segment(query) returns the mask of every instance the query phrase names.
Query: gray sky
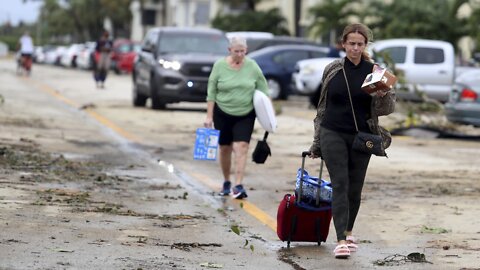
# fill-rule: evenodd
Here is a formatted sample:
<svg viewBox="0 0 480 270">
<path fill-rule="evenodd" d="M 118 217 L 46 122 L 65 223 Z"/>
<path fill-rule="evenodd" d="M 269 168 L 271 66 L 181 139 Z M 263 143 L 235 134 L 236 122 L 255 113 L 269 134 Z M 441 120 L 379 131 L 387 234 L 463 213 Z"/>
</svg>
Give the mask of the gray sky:
<svg viewBox="0 0 480 270">
<path fill-rule="evenodd" d="M 35 21 L 39 13 L 39 10 L 43 2 L 44 1 L 33 1 L 29 0 L 24 4 L 22 0 L 0 0 L 0 24 L 3 24 L 9 21 L 14 25 L 16 25 L 21 21 L 28 22 L 30 23 Z"/>
</svg>

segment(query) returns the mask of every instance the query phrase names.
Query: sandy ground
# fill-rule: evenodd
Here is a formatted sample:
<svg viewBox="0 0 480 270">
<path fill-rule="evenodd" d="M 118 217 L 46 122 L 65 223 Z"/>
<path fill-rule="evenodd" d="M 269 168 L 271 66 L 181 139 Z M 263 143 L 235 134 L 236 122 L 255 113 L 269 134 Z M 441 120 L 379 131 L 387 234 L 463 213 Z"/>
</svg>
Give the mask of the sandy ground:
<svg viewBox="0 0 480 270">
<path fill-rule="evenodd" d="M 395 137 L 388 158 L 372 157 L 355 232 L 361 243 L 360 250 L 347 261 L 334 260 L 331 251 L 335 245 L 333 225 L 326 244 L 295 243 L 288 251 L 267 221 L 259 219 L 266 216 L 274 220 L 279 202 L 285 193 L 292 193 L 295 174 L 301 162 L 299 154 L 311 144 L 313 112 L 303 98 L 295 97 L 281 104 L 282 111 L 278 118 L 278 132 L 268 137 L 273 154 L 264 165 L 248 164 L 245 182 L 250 197 L 243 203 L 222 199 L 211 194 L 221 186 L 221 174 L 215 162 L 191 160 L 195 129 L 201 126 L 205 115 L 205 104 L 176 104 L 163 111 L 132 107 L 130 99 L 131 79 L 127 76 L 110 75 L 106 90 L 95 89 L 89 72 L 36 65 L 31 78 L 15 77 L 12 61 L 4 60 L 0 62 L 2 84 L 0 90 L 3 100 L 0 111 L 0 269 L 203 269 L 212 268 L 235 269 L 361 269 L 391 268 L 398 269 L 480 269 L 480 228 L 478 197 L 480 190 L 478 160 L 480 149 L 478 142 L 404 137 Z M 416 263 L 405 260 L 405 256 L 414 252 L 423 253 L 428 262 Z M 318 160 L 307 160 L 307 169 L 313 174 L 318 173 Z M 252 144 L 262 137 L 263 132 L 257 124 Z M 252 206 L 259 208 L 263 214 L 252 214 Z M 240 234 L 233 233 L 238 226 Z"/>
</svg>

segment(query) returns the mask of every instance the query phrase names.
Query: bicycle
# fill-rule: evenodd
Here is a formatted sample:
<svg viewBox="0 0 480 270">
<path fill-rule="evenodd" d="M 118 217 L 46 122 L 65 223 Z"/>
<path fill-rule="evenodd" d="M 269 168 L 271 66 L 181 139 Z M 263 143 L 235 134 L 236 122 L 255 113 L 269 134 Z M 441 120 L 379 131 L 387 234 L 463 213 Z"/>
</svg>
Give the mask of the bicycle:
<svg viewBox="0 0 480 270">
<path fill-rule="evenodd" d="M 32 56 L 29 54 L 19 54 L 21 55 L 17 56 L 17 75 L 23 75 L 30 76 L 31 72 L 32 62 Z"/>
</svg>

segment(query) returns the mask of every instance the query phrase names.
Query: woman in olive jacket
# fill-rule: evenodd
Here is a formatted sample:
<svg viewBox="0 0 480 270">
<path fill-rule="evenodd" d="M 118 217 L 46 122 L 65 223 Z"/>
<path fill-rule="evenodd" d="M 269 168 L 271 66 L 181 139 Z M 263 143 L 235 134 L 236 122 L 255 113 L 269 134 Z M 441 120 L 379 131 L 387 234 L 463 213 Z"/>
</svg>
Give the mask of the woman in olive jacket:
<svg viewBox="0 0 480 270">
<path fill-rule="evenodd" d="M 358 248 L 357 242 L 352 234 L 354 224 L 360 205 L 362 188 L 371 155 L 352 149 L 352 144 L 357 132 L 352 112 L 353 107 L 359 131 L 369 132 L 383 136 L 385 149 L 391 142 L 391 135 L 378 125 L 378 117 L 392 113 L 395 105 L 395 94 L 393 89 L 386 91 L 380 90 L 373 96 L 368 94 L 360 88 L 366 76 L 372 72 L 374 65 L 365 50 L 372 32 L 365 25 L 356 23 L 345 27 L 342 37 L 342 44 L 346 53 L 346 57 L 334 61 L 326 67 L 323 75 L 321 92 L 316 117 L 314 121 L 314 139 L 310 150 L 312 158 L 322 157 L 326 164 L 333 188 L 332 212 L 338 243 L 334 250 L 335 258 L 348 258 L 351 252 Z M 348 85 L 351 93 L 352 103 L 350 103 Z"/>
</svg>

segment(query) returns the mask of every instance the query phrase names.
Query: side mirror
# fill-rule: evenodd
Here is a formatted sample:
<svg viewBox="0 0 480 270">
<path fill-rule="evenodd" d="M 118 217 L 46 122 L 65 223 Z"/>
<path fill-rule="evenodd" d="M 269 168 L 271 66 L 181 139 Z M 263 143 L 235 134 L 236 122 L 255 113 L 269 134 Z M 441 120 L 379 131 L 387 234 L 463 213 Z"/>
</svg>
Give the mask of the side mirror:
<svg viewBox="0 0 480 270">
<path fill-rule="evenodd" d="M 143 45 L 141 50 L 144 52 L 152 52 L 152 49 L 150 45 Z"/>
</svg>

